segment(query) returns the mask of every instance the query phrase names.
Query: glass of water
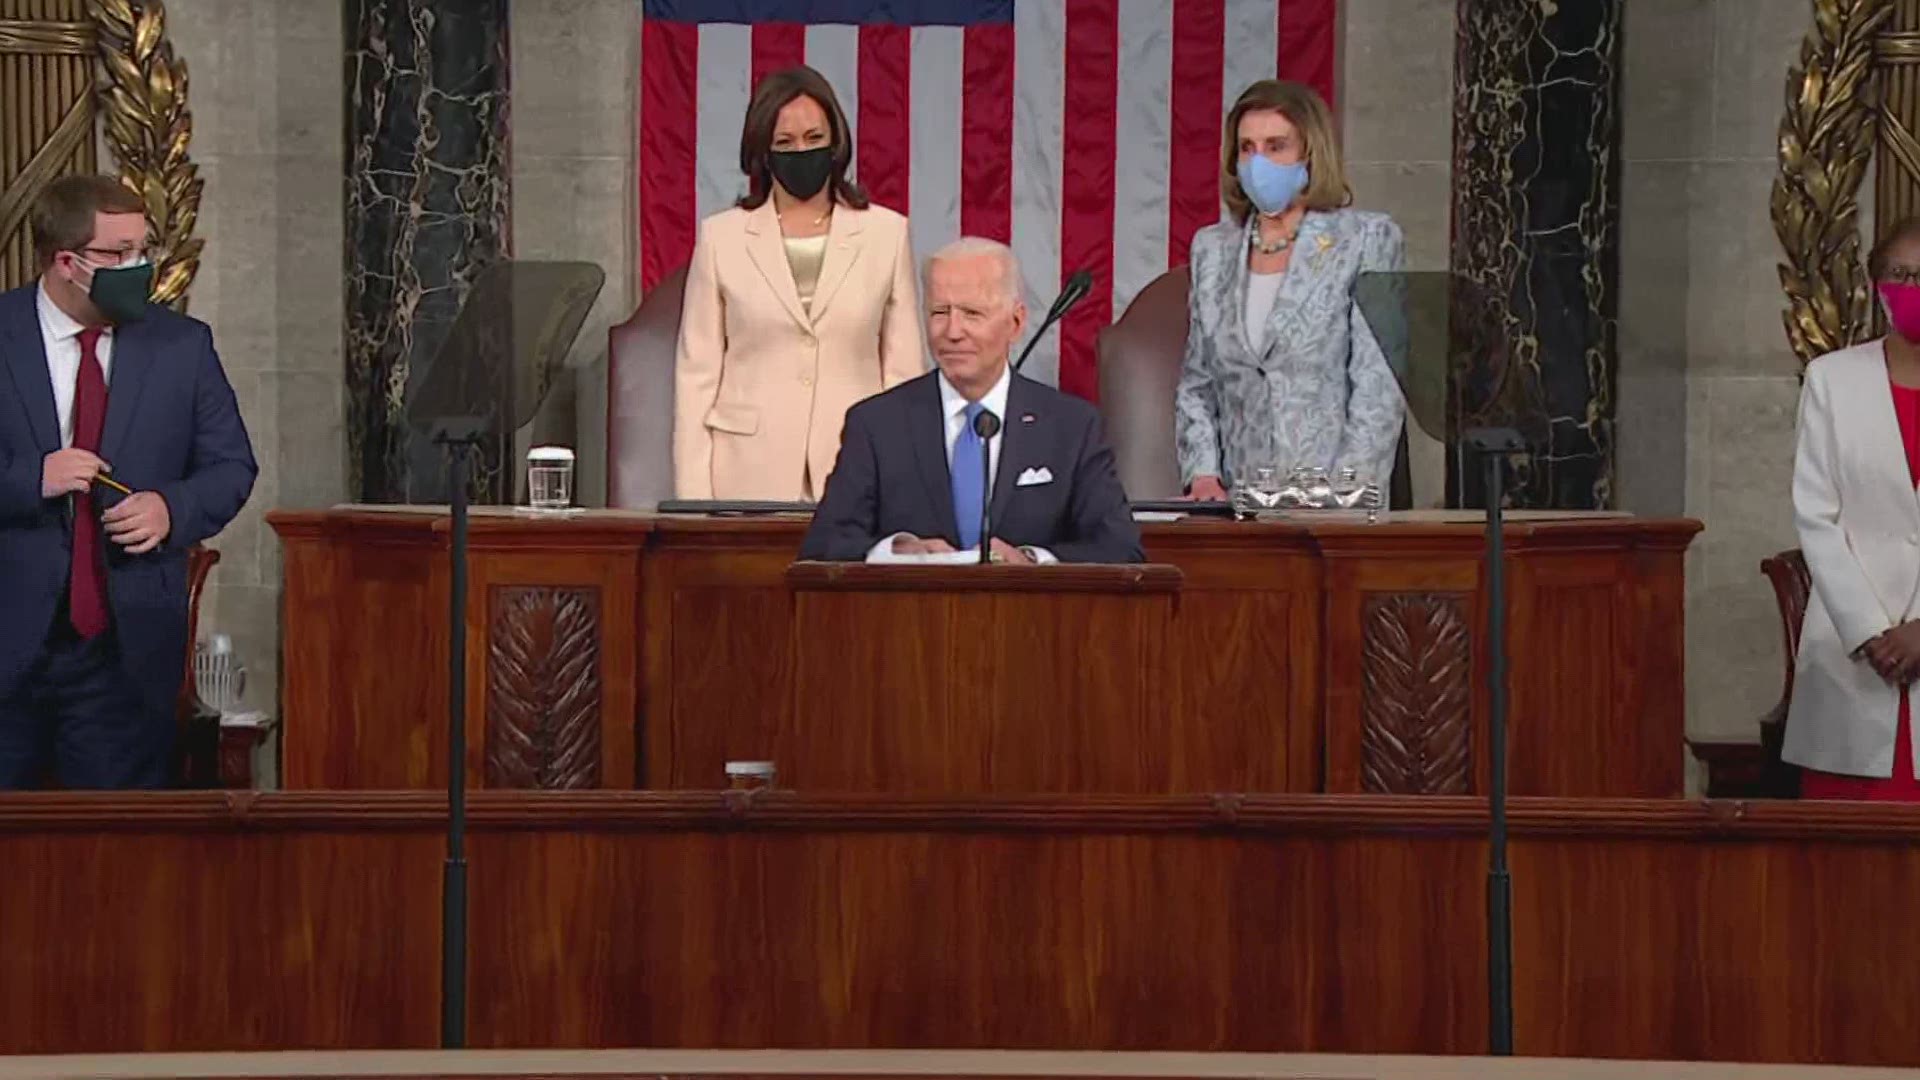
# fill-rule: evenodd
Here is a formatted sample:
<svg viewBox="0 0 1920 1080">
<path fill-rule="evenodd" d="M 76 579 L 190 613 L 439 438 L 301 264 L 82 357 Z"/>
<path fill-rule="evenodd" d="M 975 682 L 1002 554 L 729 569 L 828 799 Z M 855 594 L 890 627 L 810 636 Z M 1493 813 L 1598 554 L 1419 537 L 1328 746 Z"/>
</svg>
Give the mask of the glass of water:
<svg viewBox="0 0 1920 1080">
<path fill-rule="evenodd" d="M 570 448 L 556 446 L 533 447 L 527 454 L 529 506 L 535 510 L 564 510 L 571 507 L 575 454 Z"/>
</svg>

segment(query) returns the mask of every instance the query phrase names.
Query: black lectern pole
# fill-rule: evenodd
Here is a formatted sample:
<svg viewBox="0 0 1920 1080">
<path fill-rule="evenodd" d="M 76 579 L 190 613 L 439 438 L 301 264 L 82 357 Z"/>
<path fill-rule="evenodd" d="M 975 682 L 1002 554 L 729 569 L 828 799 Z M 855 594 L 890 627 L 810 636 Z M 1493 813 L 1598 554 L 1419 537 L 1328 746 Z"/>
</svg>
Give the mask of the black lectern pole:
<svg viewBox="0 0 1920 1080">
<path fill-rule="evenodd" d="M 450 554 L 448 825 L 447 852 L 443 870 L 442 1046 L 450 1050 L 466 1047 L 467 889 L 465 779 L 466 737 L 465 714 L 466 686 L 465 610 L 468 586 L 468 496 L 470 457 L 479 444 L 476 431 L 442 433 L 435 441 L 448 449 L 451 517 Z"/>
<path fill-rule="evenodd" d="M 1508 454 L 1524 449 L 1518 432 L 1504 427 L 1468 430 L 1465 442 L 1485 460 L 1485 474 L 1488 628 L 1490 655 L 1488 670 L 1490 775 L 1489 784 L 1489 861 L 1487 890 L 1490 1055 L 1505 1056 L 1513 1054 L 1511 881 L 1507 857 L 1508 826 L 1506 817 L 1508 704 L 1503 514 L 1504 474 Z"/>
</svg>

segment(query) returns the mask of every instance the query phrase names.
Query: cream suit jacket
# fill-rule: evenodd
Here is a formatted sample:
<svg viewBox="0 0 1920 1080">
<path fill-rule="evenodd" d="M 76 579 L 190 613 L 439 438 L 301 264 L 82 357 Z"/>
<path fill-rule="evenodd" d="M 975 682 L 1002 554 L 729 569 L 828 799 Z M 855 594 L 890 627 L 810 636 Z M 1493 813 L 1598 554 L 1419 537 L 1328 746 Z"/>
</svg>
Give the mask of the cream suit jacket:
<svg viewBox="0 0 1920 1080">
<path fill-rule="evenodd" d="M 925 361 L 915 273 L 906 218 L 886 208 L 835 208 L 810 314 L 801 304 L 771 199 L 756 210 L 728 209 L 703 220 L 688 271 L 677 352 L 674 451 L 677 494 L 683 498 L 796 500 L 819 495 L 836 460 L 845 412 L 856 402 L 923 374 Z"/>
<path fill-rule="evenodd" d="M 1882 777 L 1891 776 L 1899 691 L 1852 654 L 1871 638 L 1916 616 L 1915 594 L 1920 578 L 1920 509 L 1893 407 L 1881 342 L 1875 341 L 1823 355 L 1809 365 L 1801 395 L 1792 497 L 1797 532 L 1813 580 L 1798 653 L 1783 752 L 1784 759 L 1827 772 Z"/>
</svg>

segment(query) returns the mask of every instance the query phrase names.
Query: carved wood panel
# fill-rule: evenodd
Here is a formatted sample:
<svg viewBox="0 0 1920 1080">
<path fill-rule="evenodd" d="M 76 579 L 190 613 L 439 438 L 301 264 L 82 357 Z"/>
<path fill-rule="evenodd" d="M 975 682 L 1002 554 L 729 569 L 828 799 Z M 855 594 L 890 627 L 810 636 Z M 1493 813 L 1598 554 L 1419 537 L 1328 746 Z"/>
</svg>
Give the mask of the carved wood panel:
<svg viewBox="0 0 1920 1080">
<path fill-rule="evenodd" d="M 597 587 L 497 586 L 490 590 L 487 675 L 486 786 L 511 788 L 574 789 L 599 787 L 601 779 L 601 603 Z"/>
<path fill-rule="evenodd" d="M 1366 597 L 1362 617 L 1362 790 L 1399 794 L 1466 794 L 1472 790 L 1471 717 L 1471 638 L 1461 595 L 1438 593 L 1384 593 Z"/>
</svg>

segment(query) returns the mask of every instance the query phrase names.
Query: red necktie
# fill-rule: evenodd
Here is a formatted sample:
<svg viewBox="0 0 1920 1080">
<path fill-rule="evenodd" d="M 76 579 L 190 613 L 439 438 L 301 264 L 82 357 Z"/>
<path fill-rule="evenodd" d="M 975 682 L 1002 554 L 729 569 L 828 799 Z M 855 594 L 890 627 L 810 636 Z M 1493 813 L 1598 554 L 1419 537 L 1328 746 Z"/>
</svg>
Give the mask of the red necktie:
<svg viewBox="0 0 1920 1080">
<path fill-rule="evenodd" d="M 83 639 L 90 639 L 104 632 L 108 626 L 102 530 L 91 491 L 76 493 L 69 600 L 70 622 Z M 102 330 L 90 327 L 79 334 L 81 355 L 73 405 L 73 447 L 98 453 L 107 405 L 108 389 L 95 351 Z"/>
</svg>

